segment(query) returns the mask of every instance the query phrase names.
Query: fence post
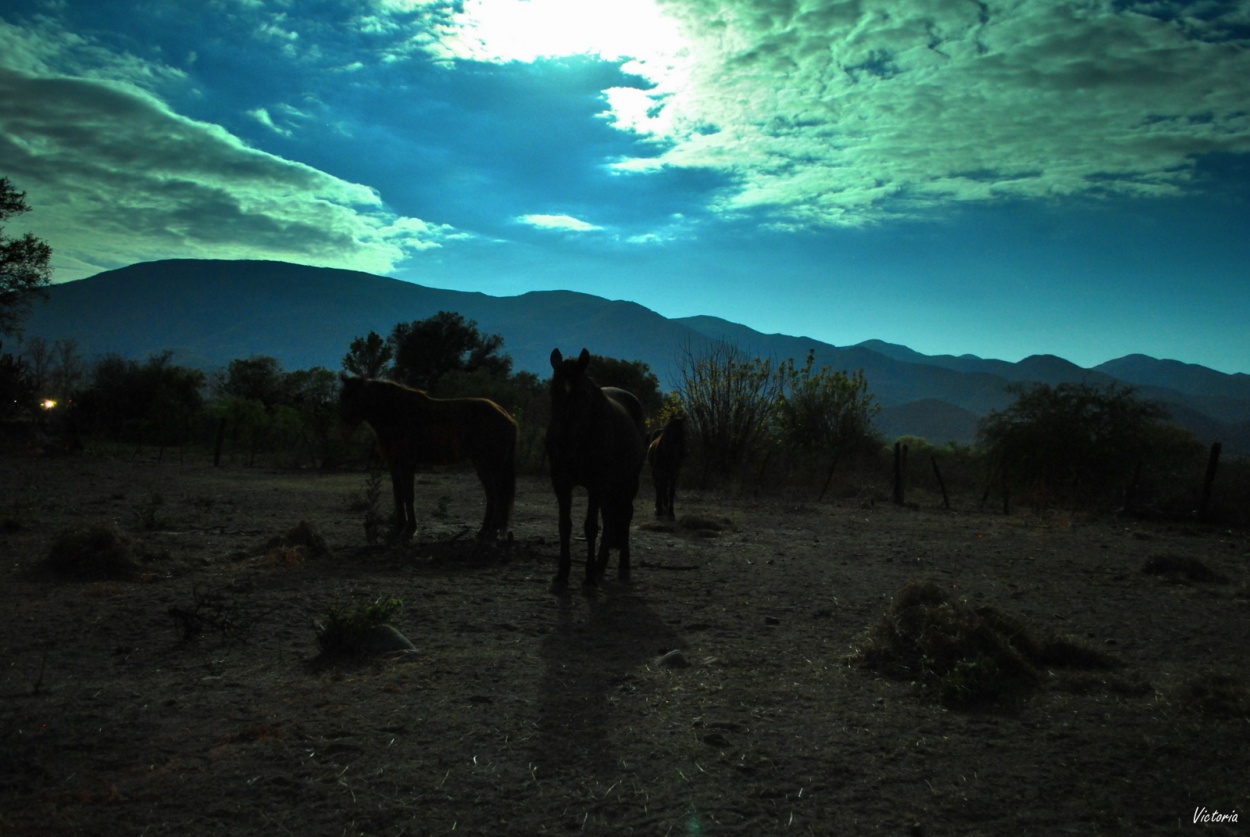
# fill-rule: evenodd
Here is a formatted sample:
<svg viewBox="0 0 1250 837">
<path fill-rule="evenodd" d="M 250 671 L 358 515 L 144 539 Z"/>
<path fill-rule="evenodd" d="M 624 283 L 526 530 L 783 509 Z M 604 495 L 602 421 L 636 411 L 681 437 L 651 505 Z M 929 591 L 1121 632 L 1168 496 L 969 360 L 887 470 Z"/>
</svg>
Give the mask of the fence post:
<svg viewBox="0 0 1250 837">
<path fill-rule="evenodd" d="M 1198 514 L 1200 520 L 1206 521 L 1208 516 L 1208 508 L 1211 496 L 1213 483 L 1217 470 L 1222 447 L 1221 442 L 1214 442 L 1211 447 L 1204 480 Z"/>
<path fill-rule="evenodd" d="M 893 501 L 895 505 L 903 505 L 905 501 L 904 493 L 904 481 L 906 464 L 907 446 L 896 441 L 894 448 L 894 474 Z"/>
<path fill-rule="evenodd" d="M 935 455 L 931 455 L 931 464 L 940 489 L 943 497 L 943 504 L 945 509 L 950 509 L 950 504 L 946 488 L 938 464 L 937 460 Z"/>
<path fill-rule="evenodd" d="M 1004 515 L 1010 515 L 1010 493 L 1006 461 L 1004 458 L 1001 469 L 1003 506 L 1003 511 Z"/>
</svg>

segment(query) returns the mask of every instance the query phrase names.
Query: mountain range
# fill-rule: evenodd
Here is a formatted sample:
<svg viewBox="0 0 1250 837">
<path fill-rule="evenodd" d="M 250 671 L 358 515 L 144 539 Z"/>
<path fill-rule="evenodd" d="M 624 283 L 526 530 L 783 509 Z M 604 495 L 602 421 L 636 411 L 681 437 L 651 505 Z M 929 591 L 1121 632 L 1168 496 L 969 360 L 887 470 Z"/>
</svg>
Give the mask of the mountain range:
<svg viewBox="0 0 1250 837">
<path fill-rule="evenodd" d="M 1011 383 L 1118 382 L 1136 387 L 1140 395 L 1164 404 L 1175 420 L 1206 442 L 1222 441 L 1227 455 L 1250 455 L 1250 374 L 1225 374 L 1201 366 L 1133 354 L 1087 369 L 1052 355 L 1034 355 L 1015 363 L 966 355 L 925 355 L 900 345 L 873 340 L 842 348 L 809 338 L 759 332 L 709 315 L 669 319 L 636 303 L 568 291 L 539 291 L 508 297 L 432 288 L 366 273 L 264 261 L 170 260 L 138 264 L 50 287 L 46 301 L 37 302 L 25 326 L 26 338 L 73 339 L 87 360 L 109 352 L 139 360 L 169 350 L 175 363 L 210 370 L 224 368 L 231 360 L 257 355 L 273 356 L 289 371 L 317 366 L 338 370 L 352 340 L 373 330 L 385 337 L 397 323 L 424 319 L 440 311 L 454 311 L 475 322 L 483 333 L 500 334 L 516 368 L 547 376 L 551 349 L 557 347 L 567 354 L 588 347 L 593 353 L 648 363 L 666 390 L 675 382 L 683 358 L 710 340 L 726 340 L 753 356 L 801 361 L 813 350 L 817 367 L 863 371 L 882 411 L 877 424 L 888 439 L 909 433 L 937 442 L 971 442 L 979 418 L 1012 402 Z"/>
</svg>

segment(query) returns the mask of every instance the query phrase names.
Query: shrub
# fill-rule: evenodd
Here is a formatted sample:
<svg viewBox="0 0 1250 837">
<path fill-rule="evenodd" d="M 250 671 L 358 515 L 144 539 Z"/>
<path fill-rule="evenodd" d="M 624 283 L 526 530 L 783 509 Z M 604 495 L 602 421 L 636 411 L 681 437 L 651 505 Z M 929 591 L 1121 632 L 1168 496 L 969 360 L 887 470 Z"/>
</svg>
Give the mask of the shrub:
<svg viewBox="0 0 1250 837">
<path fill-rule="evenodd" d="M 350 609 L 331 608 L 325 623 L 318 632 L 317 641 L 323 656 L 363 656 L 372 648 L 377 630 L 387 625 L 402 607 L 402 599 L 388 598 Z"/>
<path fill-rule="evenodd" d="M 113 525 L 105 523 L 63 534 L 54 542 L 42 564 L 43 569 L 57 576 L 81 579 L 128 579 L 136 577 L 140 571 L 140 561 L 139 552 L 134 543 Z"/>
<path fill-rule="evenodd" d="M 1159 440 L 1172 437 L 1162 431 L 1166 411 L 1161 406 L 1137 397 L 1134 388 L 1112 384 L 1102 387 L 1084 383 L 1065 383 L 1054 386 L 1043 384 L 1013 386 L 1018 399 L 1003 411 L 991 411 L 979 424 L 978 437 L 998 469 L 1005 469 L 1011 483 L 1031 495 L 1035 503 L 1110 502 L 1126 489 L 1144 462 L 1164 447 Z"/>
<path fill-rule="evenodd" d="M 679 370 L 679 381 L 675 390 L 681 401 L 696 448 L 704 466 L 721 477 L 741 474 L 750 457 L 767 437 L 774 408 L 784 388 L 786 377 L 768 360 L 749 357 L 735 345 L 721 341 L 707 344 L 700 352 L 686 346 Z"/>
</svg>

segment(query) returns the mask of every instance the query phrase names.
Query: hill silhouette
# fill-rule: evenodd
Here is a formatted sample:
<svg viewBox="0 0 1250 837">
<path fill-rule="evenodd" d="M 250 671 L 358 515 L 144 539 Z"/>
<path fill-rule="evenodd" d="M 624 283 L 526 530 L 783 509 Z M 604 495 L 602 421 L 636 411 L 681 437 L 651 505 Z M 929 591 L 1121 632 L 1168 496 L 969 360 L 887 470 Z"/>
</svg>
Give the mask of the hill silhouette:
<svg viewBox="0 0 1250 837">
<path fill-rule="evenodd" d="M 900 345 L 874 340 L 842 348 L 806 337 L 764 333 L 710 315 L 669 319 L 638 304 L 569 291 L 539 291 L 508 297 L 432 288 L 366 273 L 265 261 L 169 260 L 138 264 L 50 288 L 47 302 L 37 303 L 26 325 L 27 337 L 73 338 L 88 360 L 110 352 L 136 359 L 171 350 L 174 362 L 207 370 L 224 368 L 231 360 L 257 355 L 273 356 L 288 370 L 320 366 L 337 370 L 353 339 L 373 331 L 386 336 L 397 323 L 425 319 L 442 310 L 458 312 L 487 333 L 500 334 L 516 368 L 547 377 L 552 347 L 570 353 L 585 347 L 598 354 L 648 363 L 666 389 L 675 385 L 682 359 L 710 340 L 727 340 L 753 356 L 801 360 L 813 351 L 818 366 L 865 373 L 872 393 L 883 408 L 881 427 L 892 436 L 912 433 L 935 442 L 971 442 L 978 418 L 1013 401 L 1008 385 L 1025 382 L 1124 382 L 1171 409 L 1176 420 L 1207 441 L 1223 441 L 1228 454 L 1250 454 L 1250 376 L 1225 374 L 1199 366 L 1134 354 L 1087 370 L 1052 355 L 1038 354 L 1016 363 L 967 355 L 927 356 Z"/>
</svg>

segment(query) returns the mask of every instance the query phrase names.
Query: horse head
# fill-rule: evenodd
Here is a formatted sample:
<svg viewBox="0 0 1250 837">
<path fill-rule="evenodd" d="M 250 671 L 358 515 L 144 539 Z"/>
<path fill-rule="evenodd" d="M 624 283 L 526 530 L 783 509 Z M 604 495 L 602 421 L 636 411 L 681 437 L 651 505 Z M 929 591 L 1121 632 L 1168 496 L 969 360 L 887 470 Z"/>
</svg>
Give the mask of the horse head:
<svg viewBox="0 0 1250 837">
<path fill-rule="evenodd" d="M 577 359 L 564 359 L 557 347 L 552 351 L 550 359 L 553 370 L 551 382 L 552 424 L 569 434 L 581 427 L 603 397 L 597 385 L 586 373 L 592 355 L 584 347 Z"/>
<path fill-rule="evenodd" d="M 364 421 L 365 401 L 365 387 L 367 379 L 340 373 L 339 377 L 342 385 L 339 397 L 339 411 L 341 423 L 345 426 L 354 427 Z"/>
</svg>

